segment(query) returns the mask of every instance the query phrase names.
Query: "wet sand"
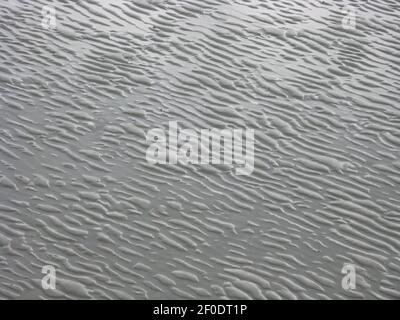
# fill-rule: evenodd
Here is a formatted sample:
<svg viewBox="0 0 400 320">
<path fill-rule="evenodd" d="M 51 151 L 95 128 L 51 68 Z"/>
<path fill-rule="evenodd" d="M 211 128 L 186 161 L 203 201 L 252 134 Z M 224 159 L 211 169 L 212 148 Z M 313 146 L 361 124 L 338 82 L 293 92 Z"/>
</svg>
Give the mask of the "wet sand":
<svg viewBox="0 0 400 320">
<path fill-rule="evenodd" d="M 0 13 L 0 299 L 400 299 L 400 3 L 396 0 L 352 1 L 357 25 L 349 29 L 345 23 L 342 1 L 197 1 L 129 0 L 52 1 L 56 19 L 41 14 L 49 1 L 1 0 Z M 167 130 L 169 121 L 177 121 L 181 129 L 217 128 L 221 129 L 250 128 L 255 130 L 255 165 L 251 176 L 236 175 L 233 165 L 150 165 L 146 160 L 146 132 L 157 127 Z M 348 291 L 342 286 L 343 266 L 349 264 L 356 268 L 356 288 Z M 56 269 L 56 290 L 44 290 L 42 268 L 48 264 Z"/>
</svg>

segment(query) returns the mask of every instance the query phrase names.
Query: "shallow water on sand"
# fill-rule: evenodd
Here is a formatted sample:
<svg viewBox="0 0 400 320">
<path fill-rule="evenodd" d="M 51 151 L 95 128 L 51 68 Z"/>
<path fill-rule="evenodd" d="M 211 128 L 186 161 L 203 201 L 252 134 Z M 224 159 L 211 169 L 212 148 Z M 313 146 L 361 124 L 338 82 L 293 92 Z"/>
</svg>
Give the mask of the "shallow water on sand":
<svg viewBox="0 0 400 320">
<path fill-rule="evenodd" d="M 80 298 L 111 299 L 205 299 L 301 299 L 400 298 L 400 5 L 397 0 L 351 1 L 356 13 L 356 27 L 350 30 L 343 27 L 345 1 L 236 1 L 232 0 L 180 1 L 157 0 L 57 1 L 50 2 L 56 11 L 55 28 L 43 21 L 42 10 L 50 1 L 2 0 L 0 10 L 0 299 Z M 232 166 L 198 165 L 150 165 L 146 160 L 146 132 L 154 128 L 167 128 L 170 121 L 178 121 L 180 128 L 251 128 L 255 130 L 255 169 L 250 176 L 237 176 Z M 346 291 L 342 286 L 342 267 L 349 262 L 356 270 L 356 289 Z M 56 290 L 43 290 L 42 283 L 44 265 L 56 267 Z"/>
</svg>

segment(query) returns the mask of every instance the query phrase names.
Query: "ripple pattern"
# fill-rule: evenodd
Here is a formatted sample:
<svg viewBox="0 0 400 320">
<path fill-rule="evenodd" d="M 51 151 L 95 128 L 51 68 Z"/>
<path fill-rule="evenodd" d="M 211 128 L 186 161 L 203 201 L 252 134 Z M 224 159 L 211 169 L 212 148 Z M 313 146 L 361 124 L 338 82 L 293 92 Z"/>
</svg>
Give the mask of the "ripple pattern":
<svg viewBox="0 0 400 320">
<path fill-rule="evenodd" d="M 356 11 L 356 29 L 346 29 L 342 26 L 344 1 L 201 0 L 100 0 L 60 1 L 1 0 L 0 13 L 0 299 L 400 299 L 400 4 L 397 0 L 351 1 Z M 250 176 L 236 176 L 232 167 L 225 165 L 149 165 L 146 160 L 146 132 L 154 128 L 167 128 L 169 121 L 178 121 L 181 128 L 193 129 L 208 128 L 251 128 L 255 130 L 255 169 Z M 342 268 L 347 262 L 357 266 L 357 288 L 348 292 L 341 287 Z M 53 265 L 57 271 L 57 290 L 44 290 L 41 285 L 43 265 Z M 56 29 L 43 27 L 42 7 L 50 6 L 56 9 Z"/>
</svg>

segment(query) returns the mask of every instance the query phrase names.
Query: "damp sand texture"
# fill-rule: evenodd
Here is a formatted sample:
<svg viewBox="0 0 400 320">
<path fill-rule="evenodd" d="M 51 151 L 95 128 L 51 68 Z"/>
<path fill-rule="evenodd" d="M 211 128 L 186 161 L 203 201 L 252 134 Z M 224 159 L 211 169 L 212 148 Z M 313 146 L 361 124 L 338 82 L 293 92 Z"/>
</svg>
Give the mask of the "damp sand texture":
<svg viewBox="0 0 400 320">
<path fill-rule="evenodd" d="M 4 0 L 0 1 L 0 299 L 400 299 L 400 3 L 396 0 L 317 1 L 161 0 L 50 1 Z M 250 175 L 236 175 L 234 164 L 151 164 L 146 160 L 147 133 L 154 128 L 166 130 L 170 121 L 176 121 L 183 130 L 251 128 L 254 132 L 254 169 Z M 55 270 L 54 289 L 48 276 Z"/>
</svg>

